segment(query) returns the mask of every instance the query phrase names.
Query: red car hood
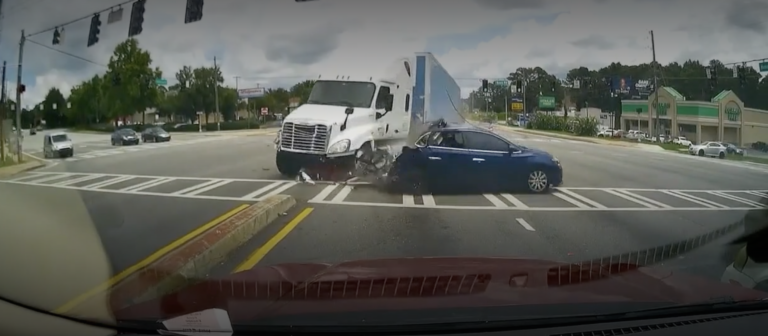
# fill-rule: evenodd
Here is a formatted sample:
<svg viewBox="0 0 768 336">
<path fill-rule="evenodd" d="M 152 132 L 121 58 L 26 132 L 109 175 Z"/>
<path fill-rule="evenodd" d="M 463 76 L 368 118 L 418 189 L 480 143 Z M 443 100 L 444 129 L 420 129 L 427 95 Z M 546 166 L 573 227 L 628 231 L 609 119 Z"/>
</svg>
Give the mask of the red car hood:
<svg viewBox="0 0 768 336">
<path fill-rule="evenodd" d="M 212 308 L 227 310 L 233 322 L 285 315 L 376 310 L 430 309 L 546 304 L 634 302 L 651 302 L 681 304 L 707 301 L 713 298 L 731 297 L 735 300 L 751 300 L 765 298 L 767 293 L 685 275 L 670 270 L 642 267 L 629 263 L 608 263 L 568 264 L 539 260 L 504 258 L 401 258 L 343 262 L 338 264 L 286 264 L 259 267 L 218 279 L 209 279 L 175 293 L 114 312 L 116 318 L 122 320 L 163 319 Z"/>
</svg>

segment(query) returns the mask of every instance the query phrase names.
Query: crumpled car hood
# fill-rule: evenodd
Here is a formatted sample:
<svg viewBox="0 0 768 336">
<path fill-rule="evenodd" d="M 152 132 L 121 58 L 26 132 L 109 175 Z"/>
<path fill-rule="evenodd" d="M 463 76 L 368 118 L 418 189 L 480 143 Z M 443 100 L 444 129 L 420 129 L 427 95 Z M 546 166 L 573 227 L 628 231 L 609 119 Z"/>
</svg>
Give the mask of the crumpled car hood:
<svg viewBox="0 0 768 336">
<path fill-rule="evenodd" d="M 285 315 L 360 311 L 483 307 L 509 305 L 639 302 L 682 304 L 707 301 L 713 298 L 731 297 L 735 300 L 753 300 L 767 297 L 765 293 L 732 285 L 685 275 L 666 269 L 639 267 L 631 263 L 571 264 L 529 259 L 501 258 L 441 258 L 406 258 L 351 261 L 334 264 L 312 263 L 298 263 L 259 267 L 218 279 L 208 279 L 175 293 L 114 312 L 116 318 L 125 320 L 162 319 L 212 308 L 227 310 L 233 322 Z"/>
</svg>

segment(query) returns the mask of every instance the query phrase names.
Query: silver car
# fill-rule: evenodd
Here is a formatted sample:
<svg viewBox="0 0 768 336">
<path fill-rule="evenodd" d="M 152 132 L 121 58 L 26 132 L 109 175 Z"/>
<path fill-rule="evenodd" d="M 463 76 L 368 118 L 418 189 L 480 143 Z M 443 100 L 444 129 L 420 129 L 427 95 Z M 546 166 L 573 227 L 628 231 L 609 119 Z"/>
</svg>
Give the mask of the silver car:
<svg viewBox="0 0 768 336">
<path fill-rule="evenodd" d="M 693 155 L 713 157 L 717 157 L 721 159 L 725 158 L 727 154 L 727 147 L 721 143 L 717 142 L 709 141 L 710 142 L 705 142 L 698 145 L 693 145 L 689 146 L 689 154 Z"/>
</svg>

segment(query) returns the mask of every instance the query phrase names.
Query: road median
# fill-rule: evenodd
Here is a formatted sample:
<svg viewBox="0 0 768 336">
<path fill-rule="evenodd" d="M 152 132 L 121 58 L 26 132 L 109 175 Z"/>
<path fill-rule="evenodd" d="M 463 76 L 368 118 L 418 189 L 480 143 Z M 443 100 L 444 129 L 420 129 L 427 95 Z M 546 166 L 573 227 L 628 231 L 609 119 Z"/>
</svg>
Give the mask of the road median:
<svg viewBox="0 0 768 336">
<path fill-rule="evenodd" d="M 616 140 L 610 140 L 591 137 L 583 137 L 559 133 L 519 128 L 515 127 L 515 128 L 503 125 L 496 124 L 493 127 L 501 128 L 509 131 L 546 137 L 570 140 L 597 144 L 621 147 L 637 147 L 638 143 Z"/>
<path fill-rule="evenodd" d="M 187 241 L 172 243 L 143 261 L 122 272 L 100 286 L 67 303 L 54 312 L 77 316 L 94 316 L 94 310 L 103 309 L 105 304 L 113 311 L 169 294 L 206 279 L 212 269 L 225 261 L 227 257 L 239 247 L 248 241 L 281 215 L 297 204 L 293 197 L 285 195 L 275 195 L 251 205 L 243 205 L 191 232 Z"/>
</svg>

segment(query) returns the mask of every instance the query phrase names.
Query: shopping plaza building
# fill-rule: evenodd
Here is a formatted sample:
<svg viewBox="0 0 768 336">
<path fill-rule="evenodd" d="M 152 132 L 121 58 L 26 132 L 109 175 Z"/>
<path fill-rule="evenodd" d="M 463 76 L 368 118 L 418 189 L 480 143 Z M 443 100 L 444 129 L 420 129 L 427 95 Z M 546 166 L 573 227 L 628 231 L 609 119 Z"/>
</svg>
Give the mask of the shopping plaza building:
<svg viewBox="0 0 768 336">
<path fill-rule="evenodd" d="M 736 94 L 728 90 L 721 92 L 709 101 L 689 101 L 676 90 L 670 87 L 664 87 L 650 95 L 647 100 L 622 100 L 621 130 L 641 130 L 654 134 L 655 119 L 658 113 L 661 133 L 673 136 L 684 136 L 696 143 L 707 141 L 721 141 L 733 143 L 742 146 L 748 146 L 752 143 L 759 141 L 768 142 L 768 111 L 744 107 L 743 103 Z M 658 94 L 658 103 L 654 104 L 655 94 Z"/>
</svg>

